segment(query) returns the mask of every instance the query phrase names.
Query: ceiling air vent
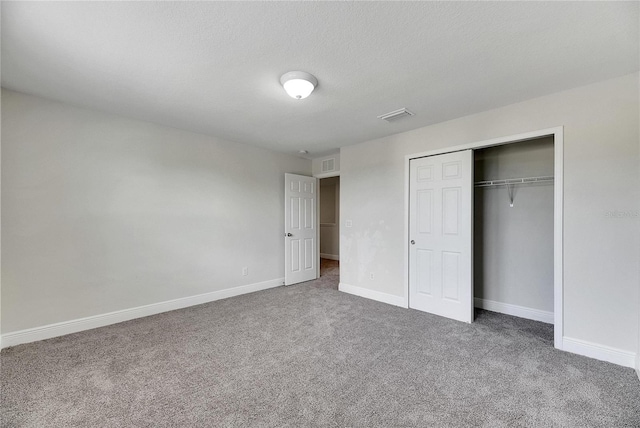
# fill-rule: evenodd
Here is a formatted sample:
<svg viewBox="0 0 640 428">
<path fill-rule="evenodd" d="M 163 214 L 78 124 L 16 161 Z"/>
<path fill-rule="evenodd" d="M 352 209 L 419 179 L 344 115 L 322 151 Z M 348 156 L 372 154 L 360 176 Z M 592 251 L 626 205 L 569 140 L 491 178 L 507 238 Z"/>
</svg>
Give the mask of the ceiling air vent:
<svg viewBox="0 0 640 428">
<path fill-rule="evenodd" d="M 331 172 L 335 170 L 335 158 L 331 158 L 329 159 L 323 160 L 321 166 L 321 171 L 324 172 Z"/>
<path fill-rule="evenodd" d="M 377 117 L 388 122 L 390 122 L 398 120 L 404 117 L 412 116 L 415 114 L 405 108 L 402 108 L 379 116 L 377 116 Z"/>
</svg>

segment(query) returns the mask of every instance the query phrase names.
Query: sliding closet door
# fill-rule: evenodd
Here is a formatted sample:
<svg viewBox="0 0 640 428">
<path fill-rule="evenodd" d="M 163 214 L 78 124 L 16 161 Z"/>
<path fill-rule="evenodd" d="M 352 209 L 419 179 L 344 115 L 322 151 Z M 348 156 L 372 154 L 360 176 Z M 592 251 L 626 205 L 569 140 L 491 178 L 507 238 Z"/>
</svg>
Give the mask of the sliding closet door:
<svg viewBox="0 0 640 428">
<path fill-rule="evenodd" d="M 409 304 L 411 308 L 466 322 L 472 322 L 474 314 L 473 297 L 472 262 L 473 156 L 470 150 L 410 160 L 410 168 L 409 279 Z"/>
</svg>

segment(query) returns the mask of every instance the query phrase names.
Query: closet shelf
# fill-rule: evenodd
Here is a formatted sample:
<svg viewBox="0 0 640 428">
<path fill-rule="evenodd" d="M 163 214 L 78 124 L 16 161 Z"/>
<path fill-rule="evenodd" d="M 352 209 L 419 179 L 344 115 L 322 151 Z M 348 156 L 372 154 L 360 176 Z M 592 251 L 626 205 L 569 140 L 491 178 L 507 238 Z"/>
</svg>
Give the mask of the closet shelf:
<svg viewBox="0 0 640 428">
<path fill-rule="evenodd" d="M 475 187 L 481 187 L 504 186 L 509 186 L 519 184 L 528 184 L 535 183 L 554 182 L 554 176 L 541 176 L 539 177 L 533 177 L 515 178 L 509 179 L 493 180 L 479 181 L 474 183 Z"/>
</svg>

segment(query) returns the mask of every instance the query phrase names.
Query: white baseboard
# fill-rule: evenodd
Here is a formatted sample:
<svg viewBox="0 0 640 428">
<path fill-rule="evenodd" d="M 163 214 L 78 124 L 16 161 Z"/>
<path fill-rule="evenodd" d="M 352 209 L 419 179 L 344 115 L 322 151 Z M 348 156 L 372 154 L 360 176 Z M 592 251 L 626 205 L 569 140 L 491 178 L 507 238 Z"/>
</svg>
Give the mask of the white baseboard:
<svg viewBox="0 0 640 428">
<path fill-rule="evenodd" d="M 280 286 L 284 284 L 284 278 L 276 279 L 227 289 L 151 304 L 137 307 L 53 324 L 7 333 L 1 336 L 0 343 L 3 348 L 42 340 L 87 330 L 160 313 L 192 306 Z"/>
<path fill-rule="evenodd" d="M 332 260 L 336 260 L 339 261 L 339 255 L 335 255 L 323 253 L 320 253 L 320 258 L 328 259 Z"/>
<path fill-rule="evenodd" d="M 538 321 L 550 324 L 554 324 L 554 313 L 511 304 L 499 302 L 478 298 L 474 298 L 475 307 L 478 308 L 514 316 Z"/>
<path fill-rule="evenodd" d="M 612 363 L 627 367 L 634 368 L 636 357 L 635 353 L 614 348 L 578 339 L 570 338 L 565 336 L 563 339 L 563 350 L 569 352 Z"/>
<path fill-rule="evenodd" d="M 638 377 L 639 381 L 640 379 L 640 352 L 638 352 L 638 353 L 636 356 L 636 373 Z"/>
<path fill-rule="evenodd" d="M 364 288 L 347 284 L 341 282 L 338 289 L 343 292 L 370 299 L 400 307 L 406 308 L 408 307 L 404 297 L 389 294 Z"/>
</svg>

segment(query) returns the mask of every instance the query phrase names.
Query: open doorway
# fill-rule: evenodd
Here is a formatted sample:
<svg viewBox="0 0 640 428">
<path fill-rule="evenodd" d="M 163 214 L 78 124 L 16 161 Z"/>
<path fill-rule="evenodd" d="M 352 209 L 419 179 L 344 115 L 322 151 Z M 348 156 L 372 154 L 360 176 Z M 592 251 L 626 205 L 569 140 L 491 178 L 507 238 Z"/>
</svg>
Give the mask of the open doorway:
<svg viewBox="0 0 640 428">
<path fill-rule="evenodd" d="M 340 207 L 340 176 L 326 178 L 320 179 L 319 210 L 319 222 L 320 230 L 319 234 L 320 256 L 320 278 L 332 288 L 338 289 L 339 279 L 339 262 L 340 258 L 339 249 L 339 238 L 340 234 L 339 227 L 340 223 L 339 219 Z"/>
<path fill-rule="evenodd" d="M 516 143 L 476 149 L 474 153 L 474 215 L 473 250 L 474 297 L 476 321 L 487 318 L 486 322 L 518 325 L 526 327 L 536 338 L 552 345 L 554 338 L 553 326 L 554 322 L 554 137 L 551 135 Z M 496 312 L 539 322 L 523 322 L 503 317 L 493 316 Z"/>
</svg>

